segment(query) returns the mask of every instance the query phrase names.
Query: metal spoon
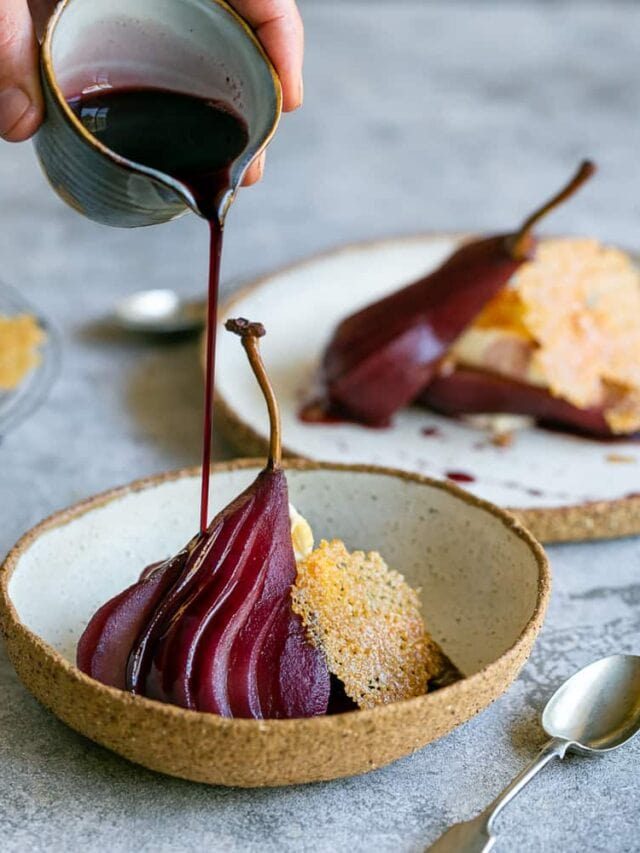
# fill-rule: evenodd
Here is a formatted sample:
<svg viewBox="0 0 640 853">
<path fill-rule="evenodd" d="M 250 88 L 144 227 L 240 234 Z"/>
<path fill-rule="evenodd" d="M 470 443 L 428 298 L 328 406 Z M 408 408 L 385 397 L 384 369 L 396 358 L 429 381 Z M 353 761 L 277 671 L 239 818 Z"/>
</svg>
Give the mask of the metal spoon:
<svg viewBox="0 0 640 853">
<path fill-rule="evenodd" d="M 174 291 L 169 289 L 153 289 L 134 293 L 121 300 L 114 308 L 113 321 L 124 330 L 154 334 L 173 334 L 199 331 L 204 327 L 206 319 L 206 300 L 186 300 Z"/>
<path fill-rule="evenodd" d="M 494 844 L 493 825 L 498 814 L 546 764 L 555 758 L 563 759 L 568 752 L 586 755 L 598 755 L 620 747 L 640 731 L 640 656 L 619 654 L 600 659 L 581 669 L 571 677 L 556 691 L 547 704 L 542 715 L 542 726 L 551 739 L 534 760 L 480 815 L 468 821 L 454 825 L 427 849 L 439 853 L 479 853 L 490 850 Z"/>
</svg>

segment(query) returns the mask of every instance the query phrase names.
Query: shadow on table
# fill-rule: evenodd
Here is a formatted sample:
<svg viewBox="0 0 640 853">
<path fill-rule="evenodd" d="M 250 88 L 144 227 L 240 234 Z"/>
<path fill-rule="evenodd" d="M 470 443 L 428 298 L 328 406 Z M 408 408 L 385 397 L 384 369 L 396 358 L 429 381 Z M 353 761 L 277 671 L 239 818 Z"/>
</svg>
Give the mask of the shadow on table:
<svg viewBox="0 0 640 853">
<path fill-rule="evenodd" d="M 199 355 L 199 335 L 173 335 L 160 338 L 149 335 L 134 335 L 122 331 L 105 320 L 85 326 L 81 337 L 88 343 L 117 348 L 130 356 L 126 381 L 125 403 L 140 433 L 145 439 L 156 444 L 174 458 L 176 465 L 196 465 L 200 459 L 202 440 L 203 402 L 203 376 Z M 232 454 L 225 442 L 217 436 L 214 428 L 214 459 L 229 458 Z"/>
<path fill-rule="evenodd" d="M 203 407 L 202 402 L 202 375 L 198 359 L 198 344 L 193 342 L 172 344 L 140 356 L 131 366 L 127 379 L 125 400 L 128 410 L 145 439 L 155 443 L 176 457 L 179 464 L 196 464 L 199 458 L 202 440 Z"/>
</svg>

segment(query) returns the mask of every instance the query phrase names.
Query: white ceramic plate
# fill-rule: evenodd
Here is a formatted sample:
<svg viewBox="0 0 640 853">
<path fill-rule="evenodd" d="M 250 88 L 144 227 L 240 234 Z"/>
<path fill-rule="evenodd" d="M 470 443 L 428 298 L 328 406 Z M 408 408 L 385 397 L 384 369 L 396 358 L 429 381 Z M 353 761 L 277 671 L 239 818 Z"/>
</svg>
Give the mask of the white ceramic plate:
<svg viewBox="0 0 640 853">
<path fill-rule="evenodd" d="M 474 477 L 463 486 L 483 498 L 518 511 L 541 539 L 550 540 L 602 537 L 640 532 L 640 445 L 633 442 L 602 442 L 533 428 L 522 431 L 510 447 L 494 447 L 482 431 L 416 407 L 398 413 L 391 428 L 380 430 L 345 424 L 305 424 L 298 419 L 300 403 L 308 393 L 321 356 L 336 324 L 350 313 L 436 267 L 455 247 L 461 236 L 431 234 L 349 246 L 273 274 L 248 287 L 222 310 L 221 323 L 229 316 L 242 316 L 265 323 L 268 332 L 261 348 L 281 405 L 284 443 L 291 456 L 384 465 L 442 478 L 455 471 Z M 230 437 L 245 450 L 255 451 L 266 440 L 268 427 L 263 400 L 236 339 L 221 328 L 218 337 L 217 389 L 224 421 L 230 426 Z"/>
</svg>

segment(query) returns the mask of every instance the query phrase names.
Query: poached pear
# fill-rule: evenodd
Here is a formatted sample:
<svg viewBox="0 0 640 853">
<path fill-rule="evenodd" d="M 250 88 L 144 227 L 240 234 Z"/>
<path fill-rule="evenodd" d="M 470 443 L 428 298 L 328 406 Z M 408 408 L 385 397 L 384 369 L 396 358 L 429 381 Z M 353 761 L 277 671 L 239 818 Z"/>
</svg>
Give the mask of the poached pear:
<svg viewBox="0 0 640 853">
<path fill-rule="evenodd" d="M 542 425 L 553 427 L 570 427 L 574 432 L 601 438 L 608 438 L 614 435 L 605 417 L 604 408 L 600 406 L 580 408 L 552 394 L 545 388 L 484 371 L 458 367 L 452 372 L 437 376 L 421 394 L 418 400 L 437 412 L 451 416 L 504 413 L 529 416 Z"/>
<path fill-rule="evenodd" d="M 280 418 L 276 400 L 259 353 L 259 340 L 265 333 L 263 326 L 240 319 L 227 321 L 226 328 L 240 336 L 267 403 L 271 430 L 270 454 L 266 467 L 251 485 L 215 517 L 204 532 L 196 536 L 177 556 L 145 570 L 138 581 L 100 608 L 89 623 L 78 644 L 77 662 L 80 669 L 106 684 L 189 709 L 216 713 L 228 717 L 263 718 L 291 718 L 325 714 L 329 703 L 330 679 L 324 656 L 308 641 L 301 619 L 292 609 L 291 590 L 296 578 L 296 563 L 291 535 L 287 481 L 281 466 Z"/>
<path fill-rule="evenodd" d="M 536 244 L 532 231 L 540 219 L 574 193 L 596 171 L 593 164 L 586 160 L 563 189 L 526 219 L 517 232 L 474 240 L 460 247 L 434 272 L 351 315 L 341 322 L 335 331 L 325 353 L 322 366 L 322 379 L 325 390 L 327 413 L 373 426 L 386 426 L 397 411 L 413 402 L 437 375 L 441 363 L 452 345 L 491 300 L 504 288 L 522 264 L 534 255 Z"/>
</svg>

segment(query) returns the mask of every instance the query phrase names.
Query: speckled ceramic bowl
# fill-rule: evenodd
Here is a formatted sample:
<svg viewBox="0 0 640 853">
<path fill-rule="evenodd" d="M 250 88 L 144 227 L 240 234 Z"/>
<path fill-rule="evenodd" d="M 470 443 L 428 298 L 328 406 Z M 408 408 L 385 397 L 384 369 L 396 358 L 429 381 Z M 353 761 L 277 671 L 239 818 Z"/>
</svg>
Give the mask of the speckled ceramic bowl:
<svg viewBox="0 0 640 853">
<path fill-rule="evenodd" d="M 96 607 L 133 581 L 145 565 L 178 551 L 197 526 L 199 479 L 196 470 L 161 475 L 100 495 L 52 516 L 25 535 L 6 558 L 0 579 L 0 613 L 9 655 L 24 685 L 70 727 L 133 761 L 165 773 L 206 783 L 243 786 L 270 786 L 324 780 L 365 772 L 390 762 L 439 738 L 489 705 L 506 690 L 525 661 L 542 623 L 550 588 L 549 568 L 543 550 L 510 515 L 451 486 L 394 470 L 293 461 L 287 464 L 291 500 L 312 524 L 316 537 L 340 537 L 352 548 L 377 549 L 422 592 L 427 625 L 466 678 L 425 696 L 364 711 L 300 720 L 232 720 L 162 704 L 106 687 L 83 674 L 74 666 L 76 642 Z M 212 486 L 216 504 L 221 507 L 253 480 L 259 465 L 255 459 L 215 466 Z"/>
</svg>

